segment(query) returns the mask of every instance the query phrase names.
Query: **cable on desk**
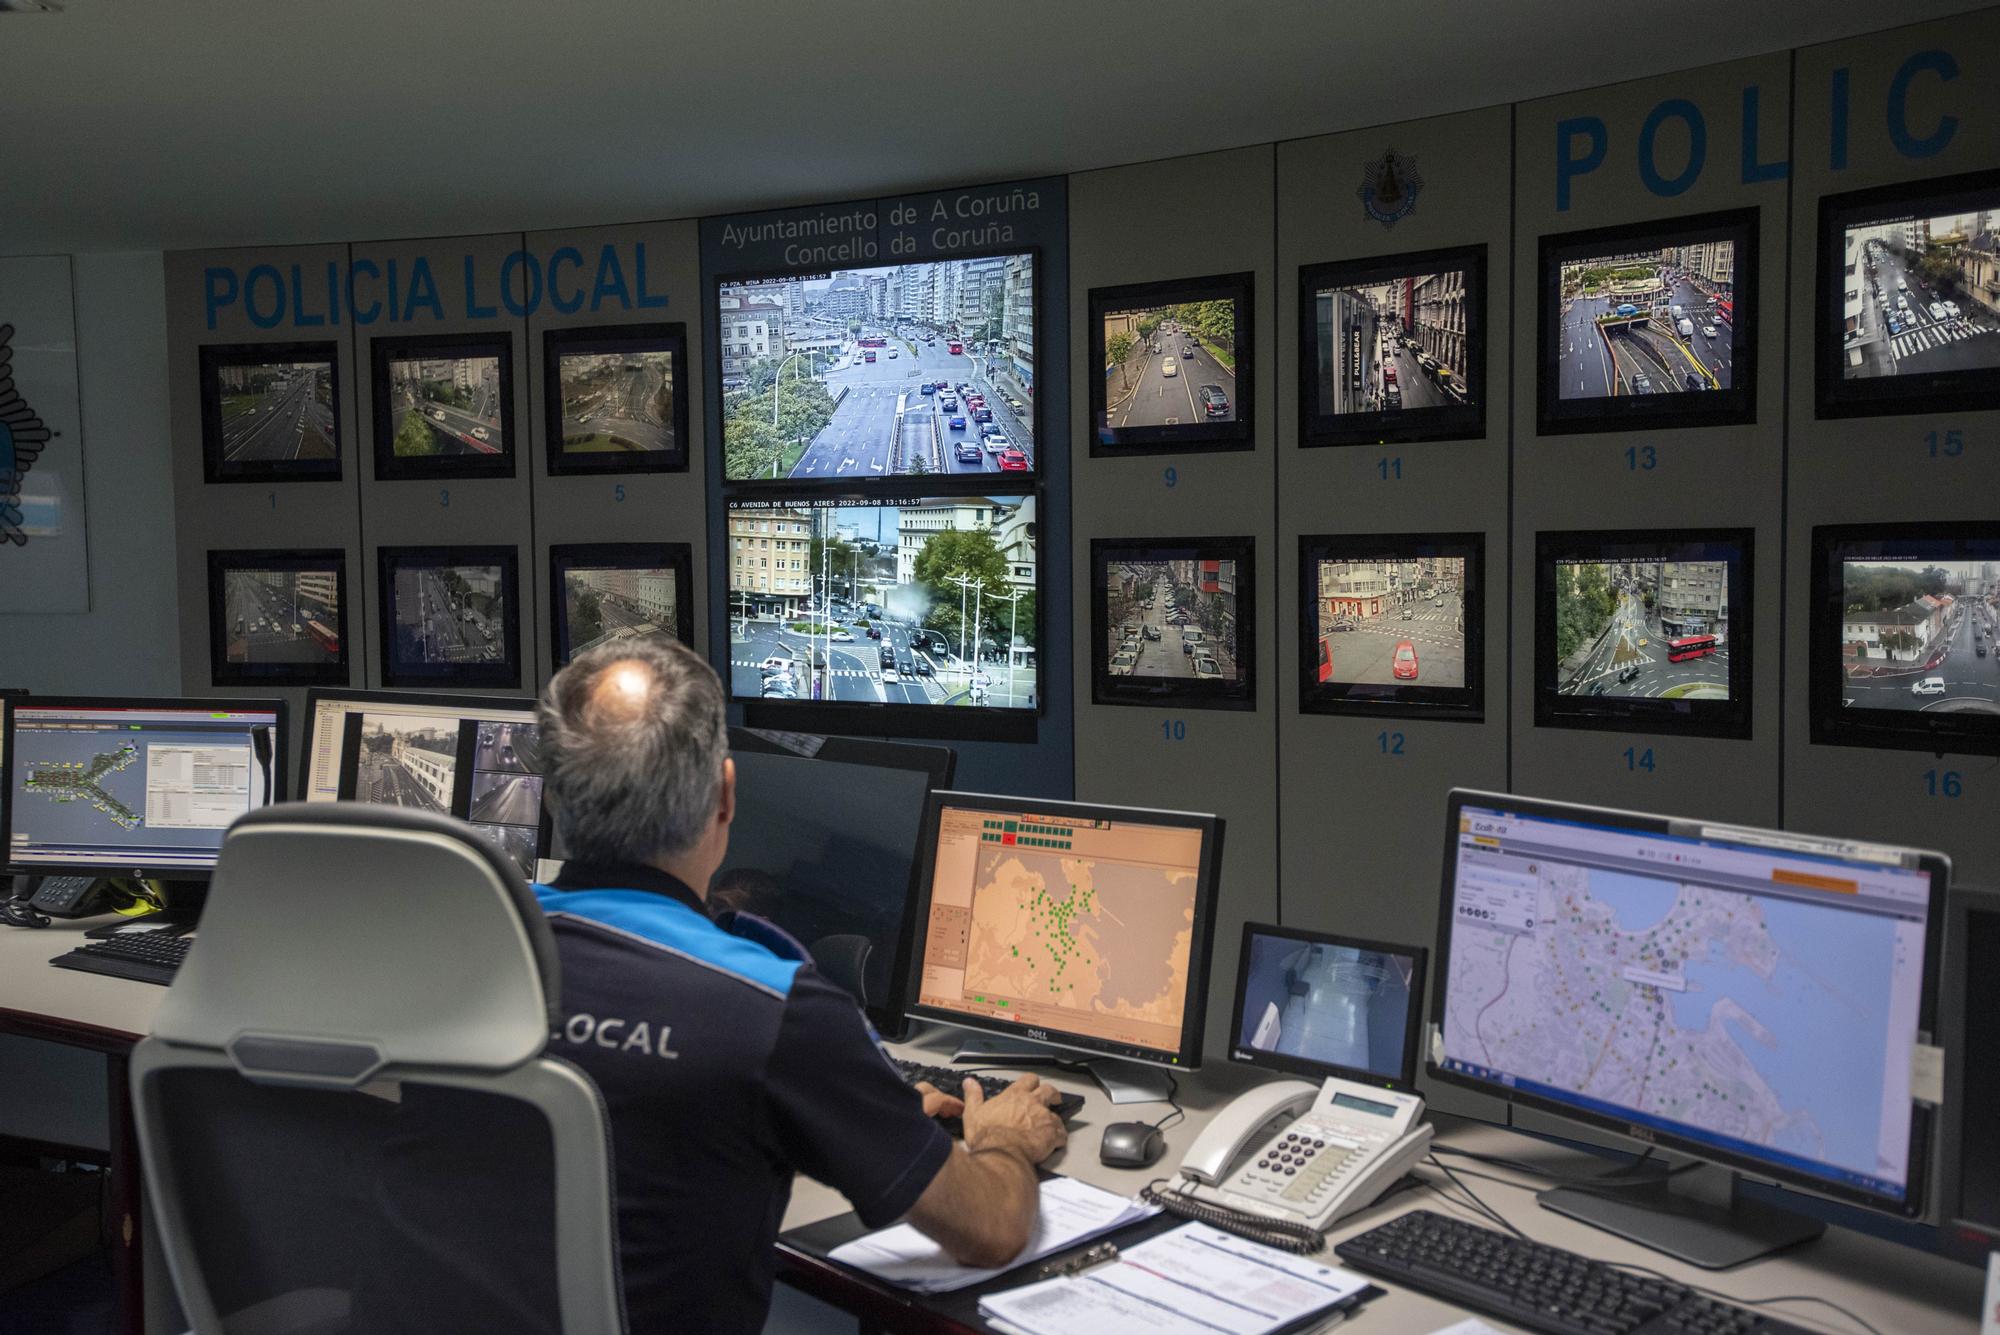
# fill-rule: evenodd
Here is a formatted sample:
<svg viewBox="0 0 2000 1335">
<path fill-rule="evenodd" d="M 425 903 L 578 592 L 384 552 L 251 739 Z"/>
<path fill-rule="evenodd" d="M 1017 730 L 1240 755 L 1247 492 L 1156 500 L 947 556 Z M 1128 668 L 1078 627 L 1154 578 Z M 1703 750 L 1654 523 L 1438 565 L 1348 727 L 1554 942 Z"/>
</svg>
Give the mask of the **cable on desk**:
<svg viewBox="0 0 2000 1335">
<path fill-rule="evenodd" d="M 1531 1241 L 1523 1232 L 1477 1195 L 1455 1172 L 1432 1153 L 1427 1156 L 1427 1162 L 1442 1172 L 1465 1196 L 1479 1214 L 1523 1242 Z M 1438 1195 L 1443 1196 L 1443 1192 L 1439 1190 Z"/>
<path fill-rule="evenodd" d="M 1177 1103 L 1178 1083 L 1176 1076 L 1171 1072 L 1165 1072 L 1169 1082 L 1169 1093 L 1165 1100 L 1171 1110 L 1157 1121 L 1149 1124 L 1155 1132 L 1186 1119 L 1185 1110 Z"/>
</svg>

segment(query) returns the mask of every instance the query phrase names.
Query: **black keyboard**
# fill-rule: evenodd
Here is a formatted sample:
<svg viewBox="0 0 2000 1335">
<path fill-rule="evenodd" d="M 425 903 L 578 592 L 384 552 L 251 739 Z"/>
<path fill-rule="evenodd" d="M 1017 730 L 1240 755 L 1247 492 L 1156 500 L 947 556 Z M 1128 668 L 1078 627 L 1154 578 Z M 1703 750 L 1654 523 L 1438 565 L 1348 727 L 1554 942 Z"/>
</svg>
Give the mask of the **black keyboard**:
<svg viewBox="0 0 2000 1335">
<path fill-rule="evenodd" d="M 1017 1076 L 998 1076 L 969 1073 L 965 1070 L 942 1066 L 932 1066 L 898 1059 L 896 1064 L 908 1085 L 926 1081 L 941 1092 L 957 1097 L 966 1078 L 976 1079 L 985 1097 L 993 1098 L 1014 1082 Z M 1050 1109 L 1066 1123 L 1080 1111 L 1084 1101 L 1081 1095 L 1064 1092 Z M 950 1117 L 938 1119 L 954 1138 L 963 1138 L 962 1119 Z"/>
<path fill-rule="evenodd" d="M 1350 1267 L 1550 1335 L 1811 1335 L 1800 1327 L 1705 1297 L 1681 1285 L 1617 1269 L 1568 1251 L 1523 1240 L 1430 1211 L 1412 1211 L 1336 1245 L 1335 1254 Z"/>
<path fill-rule="evenodd" d="M 164 985 L 170 985 L 195 939 L 192 935 L 173 935 L 157 930 L 126 933 L 89 942 L 49 962 L 57 967 Z"/>
</svg>

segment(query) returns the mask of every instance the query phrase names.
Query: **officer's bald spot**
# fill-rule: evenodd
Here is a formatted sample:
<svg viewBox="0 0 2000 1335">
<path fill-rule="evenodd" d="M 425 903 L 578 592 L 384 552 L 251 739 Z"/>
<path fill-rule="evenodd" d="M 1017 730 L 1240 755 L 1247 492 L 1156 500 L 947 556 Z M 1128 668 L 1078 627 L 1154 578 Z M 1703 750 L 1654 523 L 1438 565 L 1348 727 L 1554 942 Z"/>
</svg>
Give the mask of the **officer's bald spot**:
<svg viewBox="0 0 2000 1335">
<path fill-rule="evenodd" d="M 629 722 L 648 712 L 656 701 L 661 683 L 657 674 L 650 665 L 635 659 L 618 659 L 604 666 L 590 685 L 583 713 L 586 722 L 592 724 L 607 723 L 616 725 Z"/>
</svg>

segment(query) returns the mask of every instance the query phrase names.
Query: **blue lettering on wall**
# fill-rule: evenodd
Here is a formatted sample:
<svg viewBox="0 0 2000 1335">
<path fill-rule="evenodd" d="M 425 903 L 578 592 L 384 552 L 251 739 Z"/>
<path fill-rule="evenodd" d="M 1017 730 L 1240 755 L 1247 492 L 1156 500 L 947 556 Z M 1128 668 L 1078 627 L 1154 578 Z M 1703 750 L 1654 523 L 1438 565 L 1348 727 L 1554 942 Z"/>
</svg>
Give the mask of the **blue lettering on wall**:
<svg viewBox="0 0 2000 1335">
<path fill-rule="evenodd" d="M 1850 82 L 1850 71 L 1846 66 L 1833 70 L 1830 85 L 1830 100 L 1829 169 L 1835 171 L 1845 170 L 1848 165 Z"/>
<path fill-rule="evenodd" d="M 1742 97 L 1742 117 L 1741 179 L 1744 184 L 1785 179 L 1789 172 L 1789 158 L 1768 163 L 1759 161 L 1761 88 L 1753 84 L 1744 87 Z"/>
<path fill-rule="evenodd" d="M 1557 152 L 1556 205 L 1558 211 L 1566 211 L 1570 208 L 1572 179 L 1596 170 L 1603 163 L 1607 150 L 1607 131 L 1603 119 L 1592 116 L 1564 119 L 1556 125 Z M 1590 147 L 1583 157 L 1574 156 L 1575 140 L 1579 134 L 1589 137 Z"/>
<path fill-rule="evenodd" d="M 553 252 L 547 265 L 547 284 L 550 303 L 559 313 L 572 314 L 581 309 L 584 301 L 583 287 L 578 286 L 573 297 L 564 297 L 558 288 L 559 269 L 566 263 L 580 271 L 583 261 L 580 253 L 575 247 L 563 246 Z"/>
<path fill-rule="evenodd" d="M 419 306 L 427 306 L 436 320 L 442 321 L 445 317 L 436 282 L 428 257 L 419 255 L 412 265 L 410 285 L 404 311 L 404 320 L 411 319 Z"/>
<path fill-rule="evenodd" d="M 387 263 L 385 290 L 387 298 L 387 319 L 392 324 L 398 323 L 400 319 L 398 304 L 398 264 L 396 259 L 390 258 Z"/>
<path fill-rule="evenodd" d="M 356 327 L 373 324 L 380 317 L 382 305 L 381 300 L 371 300 L 364 308 L 357 294 L 357 280 L 364 271 L 373 279 L 379 279 L 382 270 L 373 261 L 366 258 L 353 261 L 348 274 L 348 303 Z"/>
<path fill-rule="evenodd" d="M 1919 73 L 1933 72 L 1945 83 L 1958 78 L 1959 68 L 1954 57 L 1940 49 L 1914 53 L 1903 63 L 1890 83 L 1887 99 L 1887 122 L 1890 139 L 1897 152 L 1906 158 L 1926 158 L 1941 152 L 1954 137 L 1959 122 L 1957 117 L 1949 114 L 1940 117 L 1937 127 L 1928 135 L 1918 136 L 1911 131 L 1908 122 L 1908 98 L 1911 84 Z"/>
<path fill-rule="evenodd" d="M 302 265 L 293 264 L 290 269 L 292 304 L 295 313 L 294 322 L 298 327 L 316 327 L 326 324 L 326 317 L 321 314 L 309 312 L 306 307 L 302 270 Z"/>
<path fill-rule="evenodd" d="M 1693 185 L 1705 163 L 1706 141 L 1705 121 L 1699 108 L 1691 101 L 1676 98 L 1663 101 L 1649 113 L 1640 131 L 1638 164 L 1641 181 L 1650 192 L 1658 196 L 1669 197 L 1683 193 Z M 1680 119 L 1687 125 L 1689 138 L 1688 160 L 1680 175 L 1670 179 L 1660 176 L 1656 159 L 1656 136 L 1668 119 Z"/>
<path fill-rule="evenodd" d="M 510 313 L 524 319 L 540 305 L 542 291 L 542 274 L 539 262 L 526 251 L 517 249 L 504 258 L 500 271 L 501 297 Z M 516 297 L 515 272 L 518 268 L 525 276 L 525 299 Z"/>
<path fill-rule="evenodd" d="M 593 313 L 597 312 L 607 297 L 615 297 L 623 309 L 631 310 L 631 300 L 615 247 L 607 244 L 601 251 L 595 284 L 591 297 L 590 308 Z"/>
<path fill-rule="evenodd" d="M 490 305 L 479 305 L 476 294 L 477 281 L 474 257 L 468 254 L 463 259 L 464 281 L 466 305 L 466 318 L 471 319 L 484 319 L 495 318 L 498 313 L 496 308 Z"/>
<path fill-rule="evenodd" d="M 282 277 L 274 266 L 263 264 L 254 267 L 249 271 L 244 287 L 244 305 L 250 321 L 259 328 L 268 329 L 275 327 L 283 316 L 285 309 L 285 291 Z M 258 296 L 260 281 L 268 279 L 273 295 L 272 303 L 268 315 L 259 310 Z"/>
<path fill-rule="evenodd" d="M 218 266 L 210 266 L 204 269 L 204 294 L 207 328 L 212 331 L 217 328 L 217 313 L 224 307 L 234 304 L 238 298 L 240 287 L 238 278 L 234 270 Z"/>
<path fill-rule="evenodd" d="M 668 305 L 669 299 L 667 294 L 650 294 L 647 289 L 646 244 L 642 241 L 635 243 L 636 282 L 638 293 L 637 303 L 640 308 L 651 309 L 663 308 Z"/>
<path fill-rule="evenodd" d="M 339 266 L 335 261 L 328 261 L 326 267 L 326 283 L 330 325 L 339 326 L 342 320 L 340 295 Z"/>
</svg>

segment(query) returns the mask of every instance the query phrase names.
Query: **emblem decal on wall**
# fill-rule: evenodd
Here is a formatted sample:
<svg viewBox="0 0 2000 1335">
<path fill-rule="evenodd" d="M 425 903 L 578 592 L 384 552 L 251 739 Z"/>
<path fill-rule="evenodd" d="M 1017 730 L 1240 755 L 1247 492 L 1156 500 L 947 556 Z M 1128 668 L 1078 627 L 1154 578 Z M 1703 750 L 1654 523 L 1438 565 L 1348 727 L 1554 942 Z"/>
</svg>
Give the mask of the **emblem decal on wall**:
<svg viewBox="0 0 2000 1335">
<path fill-rule="evenodd" d="M 0 541 L 25 546 L 24 513 L 21 505 L 23 481 L 51 437 L 48 427 L 16 390 L 12 367 L 12 340 L 15 328 L 10 324 L 0 324 Z"/>
<path fill-rule="evenodd" d="M 1416 167 L 1416 158 L 1397 154 L 1391 149 L 1364 164 L 1362 180 L 1356 191 L 1366 215 L 1388 228 L 1414 212 L 1424 182 Z"/>
</svg>

